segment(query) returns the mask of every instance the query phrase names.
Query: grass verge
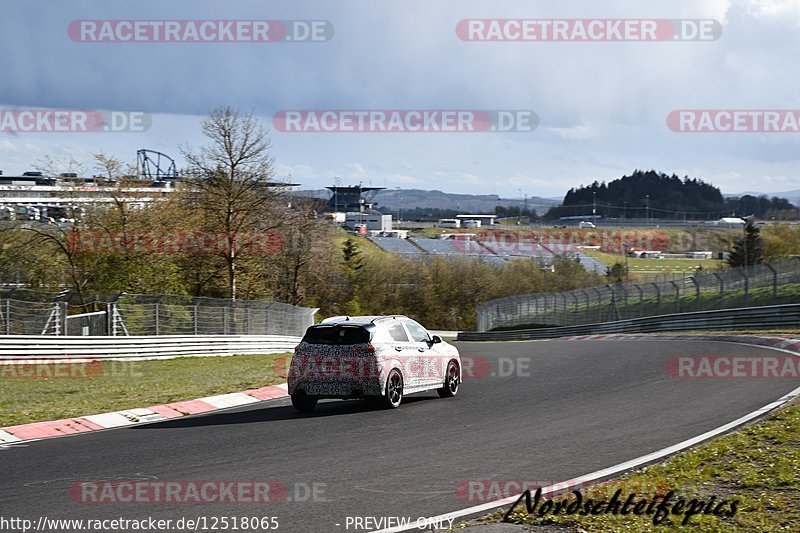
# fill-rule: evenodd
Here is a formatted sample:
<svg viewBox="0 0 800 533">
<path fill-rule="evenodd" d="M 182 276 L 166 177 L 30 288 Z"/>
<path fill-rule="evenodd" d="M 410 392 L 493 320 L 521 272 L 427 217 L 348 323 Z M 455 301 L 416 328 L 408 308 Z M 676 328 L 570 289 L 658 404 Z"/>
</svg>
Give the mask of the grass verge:
<svg viewBox="0 0 800 533">
<path fill-rule="evenodd" d="M 19 424 L 67 418 L 124 409 L 142 407 L 261 387 L 284 382 L 288 354 L 242 355 L 226 357 L 194 357 L 147 361 L 97 361 L 89 363 L 30 365 L 0 365 L 0 427 Z"/>
<path fill-rule="evenodd" d="M 640 272 L 656 272 L 660 273 L 687 272 L 695 272 L 700 268 L 706 271 L 715 271 L 727 268 L 727 264 L 723 261 L 713 259 L 707 260 L 677 259 L 654 259 L 628 258 L 627 264 L 630 272 L 633 274 Z M 611 268 L 616 262 L 625 265 L 626 261 L 624 256 L 590 250 L 584 252 Z"/>
<path fill-rule="evenodd" d="M 568 516 L 547 514 L 543 517 L 526 514 L 524 503 L 510 517 L 512 522 L 530 526 L 530 531 L 633 532 L 663 531 L 675 527 L 702 532 L 747 532 L 751 531 L 770 532 L 800 531 L 800 437 L 800 405 L 796 402 L 759 421 L 685 452 L 680 453 L 665 461 L 636 470 L 626 475 L 584 490 L 584 498 L 609 499 L 617 489 L 622 489 L 623 496 L 637 491 L 646 498 L 672 490 L 676 492 L 674 499 L 684 498 L 687 502 L 694 498 L 708 502 L 713 494 L 717 503 L 722 499 L 729 501 L 739 500 L 736 513 L 730 517 L 700 514 L 690 518 L 686 526 L 681 525 L 683 516 L 672 515 L 660 527 L 653 524 L 652 515 L 626 515 Z M 502 511 L 476 520 L 471 524 L 495 522 L 502 519 Z"/>
</svg>

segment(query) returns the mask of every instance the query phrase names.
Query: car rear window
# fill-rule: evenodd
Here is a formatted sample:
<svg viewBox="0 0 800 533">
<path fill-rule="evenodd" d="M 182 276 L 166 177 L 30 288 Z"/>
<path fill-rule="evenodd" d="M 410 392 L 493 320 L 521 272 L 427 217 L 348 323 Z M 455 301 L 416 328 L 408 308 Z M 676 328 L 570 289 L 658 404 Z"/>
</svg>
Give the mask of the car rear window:
<svg viewBox="0 0 800 533">
<path fill-rule="evenodd" d="M 351 345 L 368 343 L 370 340 L 370 332 L 363 328 L 356 326 L 316 326 L 308 329 L 302 341 L 310 344 L 325 345 Z"/>
</svg>

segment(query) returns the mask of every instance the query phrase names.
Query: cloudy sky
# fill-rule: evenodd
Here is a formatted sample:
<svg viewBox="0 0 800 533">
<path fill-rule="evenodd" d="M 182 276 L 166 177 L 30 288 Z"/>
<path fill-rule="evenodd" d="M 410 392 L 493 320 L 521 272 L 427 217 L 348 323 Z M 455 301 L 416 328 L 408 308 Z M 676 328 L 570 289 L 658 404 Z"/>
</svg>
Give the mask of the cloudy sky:
<svg viewBox="0 0 800 533">
<path fill-rule="evenodd" d="M 150 113 L 153 125 L 144 133 L 34 133 L 0 132 L 0 168 L 8 175 L 30 170 L 44 157 L 79 160 L 92 172 L 91 154 L 102 151 L 133 162 L 138 147 L 170 153 L 181 165 L 180 147 L 202 145 L 199 123 L 215 106 L 228 105 L 257 114 L 271 127 L 274 112 L 286 109 L 523 109 L 537 112 L 539 128 L 526 133 L 284 133 L 271 131 L 277 173 L 311 189 L 331 184 L 337 176 L 343 183 L 517 196 L 562 196 L 568 188 L 596 180 L 610 180 L 639 168 L 704 178 L 728 192 L 800 190 L 799 133 L 675 133 L 666 126 L 667 113 L 676 109 L 800 109 L 800 0 L 677 0 L 669 2 L 607 1 L 359 0 L 313 1 L 219 0 L 70 0 L 1 0 L 0 109 L 99 109 Z M 464 42 L 455 35 L 456 23 L 464 18 L 577 18 L 716 19 L 724 27 L 719 40 L 700 42 Z M 84 43 L 71 40 L 67 30 L 72 21 L 87 19 L 173 20 L 180 19 L 328 20 L 336 32 L 328 43 Z"/>
</svg>

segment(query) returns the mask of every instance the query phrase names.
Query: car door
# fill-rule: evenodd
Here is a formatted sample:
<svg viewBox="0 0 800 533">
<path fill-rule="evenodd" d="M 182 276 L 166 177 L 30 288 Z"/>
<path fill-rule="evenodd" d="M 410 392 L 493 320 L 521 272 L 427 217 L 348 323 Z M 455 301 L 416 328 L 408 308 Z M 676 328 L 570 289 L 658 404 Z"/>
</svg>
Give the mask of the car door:
<svg viewBox="0 0 800 533">
<path fill-rule="evenodd" d="M 408 333 L 401 322 L 397 320 L 392 320 L 386 325 L 389 336 L 391 337 L 392 354 L 399 363 L 404 383 L 404 389 L 412 388 L 418 386 L 418 379 L 410 363 L 415 356 L 416 347 L 410 340 Z"/>
<path fill-rule="evenodd" d="M 419 370 L 419 379 L 418 383 L 420 386 L 439 387 L 443 381 L 445 370 L 442 366 L 442 356 L 431 341 L 431 337 L 425 329 L 413 320 L 407 319 L 402 322 L 408 331 L 411 341 L 413 349 L 415 367 Z"/>
</svg>

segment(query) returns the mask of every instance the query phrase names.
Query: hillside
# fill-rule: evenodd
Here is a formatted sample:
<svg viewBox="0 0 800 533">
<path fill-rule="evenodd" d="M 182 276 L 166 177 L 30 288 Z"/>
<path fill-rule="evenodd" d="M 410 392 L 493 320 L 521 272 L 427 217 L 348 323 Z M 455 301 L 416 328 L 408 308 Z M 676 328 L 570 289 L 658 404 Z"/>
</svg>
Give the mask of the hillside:
<svg viewBox="0 0 800 533">
<path fill-rule="evenodd" d="M 524 204 L 524 200 L 508 198 L 502 198 L 497 195 L 480 195 L 448 193 L 436 190 L 404 189 L 388 189 L 376 192 L 372 198 L 376 208 L 385 208 L 391 211 L 399 209 L 408 210 L 416 208 L 423 209 L 440 209 L 446 211 L 452 211 L 482 213 L 493 213 L 498 205 L 506 207 L 519 207 Z M 541 213 L 545 212 L 550 208 L 559 204 L 558 200 L 528 196 L 527 205 L 530 210 L 534 209 Z M 327 199 L 331 193 L 325 189 L 297 191 L 294 194 Z"/>
<path fill-rule="evenodd" d="M 639 218 L 646 217 L 669 219 L 712 219 L 724 216 L 742 216 L 753 215 L 762 218 L 792 211 L 796 209 L 786 198 L 746 195 L 739 197 L 725 197 L 718 188 L 700 179 L 660 173 L 653 170 L 645 171 L 636 170 L 630 175 L 607 182 L 594 181 L 591 185 L 571 189 L 566 193 L 562 206 L 551 209 L 544 217 L 550 219 L 568 216 L 585 216 L 591 213 L 594 206 L 598 207 L 597 214 L 613 217 Z"/>
</svg>

